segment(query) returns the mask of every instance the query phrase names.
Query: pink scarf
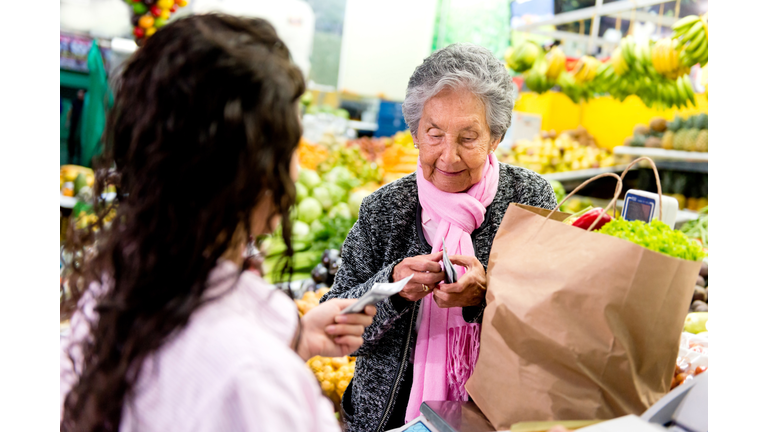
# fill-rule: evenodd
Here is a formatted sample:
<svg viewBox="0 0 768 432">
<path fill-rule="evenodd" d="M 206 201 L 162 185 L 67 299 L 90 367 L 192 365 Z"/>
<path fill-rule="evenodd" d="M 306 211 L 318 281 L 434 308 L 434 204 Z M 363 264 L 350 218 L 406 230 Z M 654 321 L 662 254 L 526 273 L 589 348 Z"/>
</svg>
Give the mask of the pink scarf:
<svg viewBox="0 0 768 432">
<path fill-rule="evenodd" d="M 406 423 L 419 416 L 419 409 L 422 401 L 465 401 L 469 399 L 464 385 L 472 373 L 478 356 L 480 324 L 468 324 L 463 319 L 462 308 L 439 308 L 429 293 L 421 302 L 422 316 L 415 348 L 413 384 L 406 413 Z M 447 253 L 451 255 L 476 256 L 470 234 L 484 222 L 486 210 L 496 195 L 499 179 L 499 163 L 492 152 L 483 170 L 483 179 L 464 193 L 448 193 L 440 190 L 424 178 L 421 162 L 417 164 L 417 181 L 419 200 L 425 215 L 439 223 L 433 240 L 432 253 L 440 252 L 445 237 Z M 465 272 L 465 268 L 456 266 L 459 279 Z"/>
</svg>

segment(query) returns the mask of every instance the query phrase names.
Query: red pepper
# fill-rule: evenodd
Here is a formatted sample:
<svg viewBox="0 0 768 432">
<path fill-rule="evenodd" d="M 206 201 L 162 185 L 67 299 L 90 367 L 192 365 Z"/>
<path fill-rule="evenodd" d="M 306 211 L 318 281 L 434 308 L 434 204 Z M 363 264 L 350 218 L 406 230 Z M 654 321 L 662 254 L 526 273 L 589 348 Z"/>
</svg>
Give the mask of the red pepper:
<svg viewBox="0 0 768 432">
<path fill-rule="evenodd" d="M 572 226 L 581 228 L 587 231 L 593 223 L 600 215 L 603 211 L 603 208 L 594 208 L 577 219 L 572 223 Z M 602 217 L 595 225 L 593 231 L 599 230 L 603 225 L 612 220 L 612 217 L 606 212 Z"/>
</svg>

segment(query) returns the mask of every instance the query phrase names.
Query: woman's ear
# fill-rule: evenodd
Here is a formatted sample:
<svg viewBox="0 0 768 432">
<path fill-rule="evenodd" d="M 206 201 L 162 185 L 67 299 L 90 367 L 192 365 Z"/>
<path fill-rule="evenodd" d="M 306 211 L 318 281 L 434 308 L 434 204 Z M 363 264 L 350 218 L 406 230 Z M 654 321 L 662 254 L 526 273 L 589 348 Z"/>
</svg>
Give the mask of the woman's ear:
<svg viewBox="0 0 768 432">
<path fill-rule="evenodd" d="M 489 155 L 493 152 L 495 152 L 500 143 L 503 138 L 503 134 L 502 136 L 492 141 L 489 147 L 488 155 L 489 153 Z"/>
</svg>

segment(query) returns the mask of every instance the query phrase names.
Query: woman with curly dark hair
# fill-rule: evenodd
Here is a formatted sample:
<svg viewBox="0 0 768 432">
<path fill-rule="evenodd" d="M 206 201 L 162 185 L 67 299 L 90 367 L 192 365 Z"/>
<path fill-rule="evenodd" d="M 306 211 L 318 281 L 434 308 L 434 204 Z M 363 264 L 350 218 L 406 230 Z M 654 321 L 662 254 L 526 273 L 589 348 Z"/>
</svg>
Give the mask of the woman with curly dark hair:
<svg viewBox="0 0 768 432">
<path fill-rule="evenodd" d="M 294 303 L 255 274 L 242 271 L 242 256 L 247 237 L 271 232 L 280 223 L 289 258 L 292 254 L 289 213 L 295 198 L 294 183 L 298 169 L 295 151 L 302 133 L 296 102 L 305 89 L 301 72 L 291 63 L 288 51 L 267 21 L 219 15 L 201 15 L 179 20 L 161 29 L 140 48 L 123 71 L 111 115 L 106 160 L 115 162 L 119 204 L 109 228 L 102 223 L 109 208 L 101 204 L 94 252 L 87 254 L 75 244 L 68 246 L 75 258 L 69 281 L 70 298 L 62 304 L 62 317 L 72 317 L 69 338 L 62 341 L 61 381 L 62 403 L 61 431 L 164 431 L 339 430 L 331 406 L 303 361 L 315 355 L 343 356 L 360 347 L 364 328 L 370 324 L 376 309 L 369 305 L 364 314 L 340 315 L 353 300 L 339 300 L 321 305 L 299 319 Z M 97 180 L 96 197 L 107 183 L 102 170 Z"/>
</svg>

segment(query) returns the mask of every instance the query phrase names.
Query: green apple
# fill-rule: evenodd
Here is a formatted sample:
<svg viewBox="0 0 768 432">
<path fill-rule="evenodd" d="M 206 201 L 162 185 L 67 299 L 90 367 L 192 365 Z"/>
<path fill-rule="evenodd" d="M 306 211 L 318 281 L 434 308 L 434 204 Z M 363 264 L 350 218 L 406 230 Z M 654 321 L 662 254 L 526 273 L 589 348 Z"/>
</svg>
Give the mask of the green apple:
<svg viewBox="0 0 768 432">
<path fill-rule="evenodd" d="M 707 331 L 706 325 L 708 320 L 708 312 L 693 312 L 688 314 L 685 321 L 684 330 L 690 333 L 696 334 Z"/>
</svg>

